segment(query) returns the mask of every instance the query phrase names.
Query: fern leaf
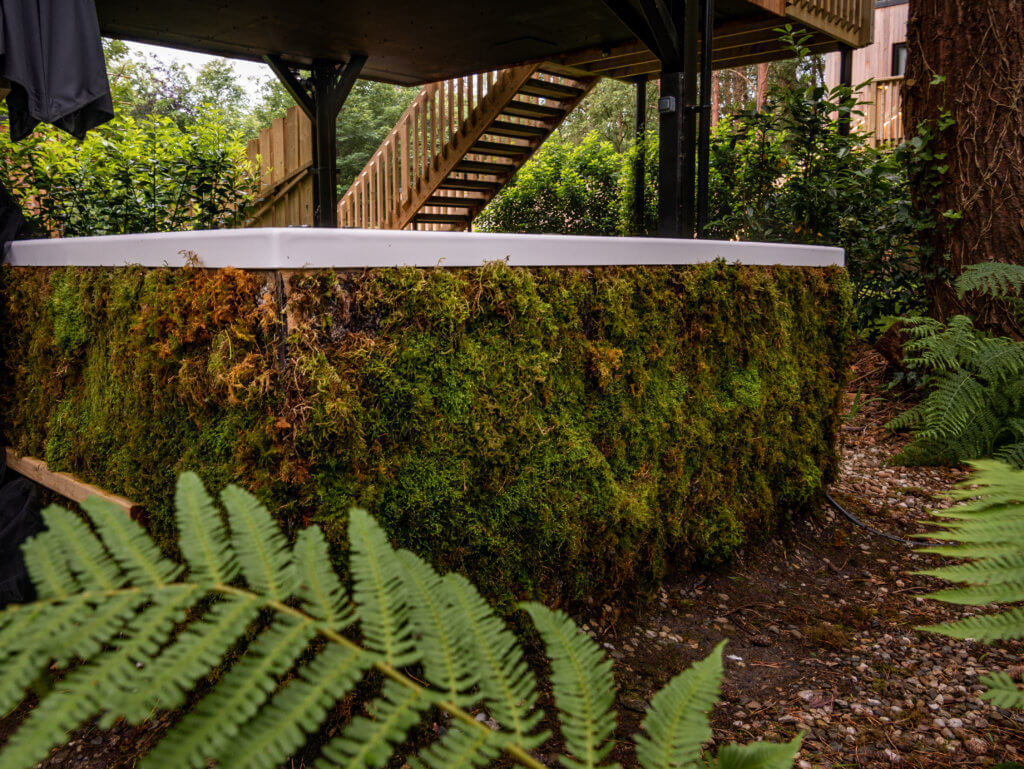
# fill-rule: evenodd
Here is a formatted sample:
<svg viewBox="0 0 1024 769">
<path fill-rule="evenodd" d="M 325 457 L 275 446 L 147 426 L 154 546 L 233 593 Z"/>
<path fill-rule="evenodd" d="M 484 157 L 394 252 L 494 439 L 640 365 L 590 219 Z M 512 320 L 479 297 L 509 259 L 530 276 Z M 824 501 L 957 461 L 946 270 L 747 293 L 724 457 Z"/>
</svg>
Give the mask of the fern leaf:
<svg viewBox="0 0 1024 769">
<path fill-rule="evenodd" d="M 108 501 L 97 497 L 90 497 L 81 503 L 82 509 L 86 512 L 114 559 L 128 576 L 130 584 L 141 586 L 163 586 L 177 576 L 181 570 L 180 566 L 163 557 L 159 549 L 141 526 L 130 518 L 119 508 Z"/>
<path fill-rule="evenodd" d="M 65 742 L 70 731 L 116 701 L 117 689 L 135 673 L 135 661 L 145 656 L 166 639 L 195 591 L 182 589 L 164 594 L 161 601 L 149 607 L 135 617 L 114 649 L 73 671 L 58 685 L 58 690 L 42 700 L 0 752 L 0 769 L 20 769 L 42 760 L 53 747 Z"/>
<path fill-rule="evenodd" d="M 957 278 L 955 283 L 958 293 L 961 298 L 968 292 L 977 291 L 997 298 L 1015 294 L 1020 294 L 1024 288 L 1024 266 L 1015 264 L 992 261 L 988 261 L 965 266 L 964 270 Z"/>
<path fill-rule="evenodd" d="M 476 769 L 491 764 L 499 754 L 501 745 L 506 739 L 500 734 L 488 729 L 474 729 L 455 721 L 440 740 L 428 746 L 409 762 L 413 769 L 421 769 L 425 767 L 432 769 Z"/>
<path fill-rule="evenodd" d="M 282 617 L 250 646 L 247 652 L 196 707 L 190 711 L 141 763 L 142 768 L 176 769 L 205 766 L 207 759 L 220 753 L 237 735 L 241 725 L 251 719 L 277 685 L 277 677 L 287 671 L 312 638 L 314 629 L 310 621 L 287 616 Z"/>
<path fill-rule="evenodd" d="M 427 681 L 438 688 L 449 701 L 461 705 L 468 700 L 462 693 L 470 689 L 477 682 L 470 665 L 472 658 L 463 653 L 460 643 L 467 633 L 463 615 L 454 605 L 439 575 L 425 562 L 409 551 L 399 550 L 396 555 L 410 610 L 410 620 L 412 627 L 419 637 L 419 644 L 423 650 L 422 662 L 424 675 Z"/>
<path fill-rule="evenodd" d="M 1006 465 L 996 460 L 978 460 L 970 463 L 974 471 L 968 481 L 962 484 L 949 495 L 953 498 L 966 501 L 957 508 L 956 513 L 963 514 L 1024 503 L 1024 473 L 1008 471 Z M 941 511 L 944 516 L 955 511 Z"/>
<path fill-rule="evenodd" d="M 359 769 L 383 766 L 392 754 L 395 745 L 404 740 L 409 729 L 419 721 L 423 713 L 435 703 L 435 698 L 425 689 L 410 689 L 389 680 L 384 683 L 381 696 L 372 703 L 373 717 L 356 716 L 347 725 L 340 736 L 329 742 L 323 749 L 323 757 L 334 765 L 348 769 Z"/>
<path fill-rule="evenodd" d="M 444 575 L 443 580 L 463 618 L 467 631 L 466 644 L 479 669 L 479 690 L 483 701 L 502 728 L 510 731 L 515 742 L 528 750 L 537 747 L 547 739 L 547 733 L 532 734 L 543 714 L 536 710 L 537 695 L 535 678 L 523 659 L 514 635 L 509 631 L 472 584 L 464 577 L 455 573 Z"/>
<path fill-rule="evenodd" d="M 561 730 L 567 748 L 574 758 L 562 757 L 562 764 L 573 769 L 594 769 L 601 766 L 613 746 L 610 740 L 616 724 L 613 706 L 615 688 L 611 662 L 592 639 L 581 632 L 572 620 L 562 612 L 551 610 L 536 602 L 520 605 L 531 617 L 545 644 L 552 670 L 551 680 L 555 703 L 562 715 Z"/>
<path fill-rule="evenodd" d="M 349 598 L 331 564 L 327 543 L 322 531 L 314 526 L 300 531 L 295 541 L 293 558 L 298 580 L 298 593 L 308 611 L 334 630 L 339 630 L 351 624 L 356 617 L 349 604 Z"/>
<path fill-rule="evenodd" d="M 87 589 L 104 590 L 113 590 L 122 586 L 125 580 L 116 563 L 107 553 L 99 540 L 79 517 L 73 513 L 52 504 L 44 510 L 42 514 L 47 530 L 47 540 L 66 560 L 71 571 L 82 586 Z"/>
<path fill-rule="evenodd" d="M 981 698 L 987 700 L 1001 708 L 1024 708 L 1024 692 L 1009 675 L 1003 672 L 996 672 L 980 676 L 979 681 L 987 687 L 987 691 L 983 692 Z"/>
<path fill-rule="evenodd" d="M 984 553 L 984 560 L 975 561 L 919 571 L 914 573 L 955 582 L 980 584 L 1024 583 L 1024 554 L 1018 548 L 1009 553 L 1000 551 L 992 553 Z M 965 550 L 955 547 L 943 549 L 945 554 L 957 557 L 983 557 L 974 550 Z M 940 548 L 926 548 L 921 551 L 932 552 Z M 965 555 L 969 552 L 975 555 Z"/>
<path fill-rule="evenodd" d="M 374 657 L 360 650 L 331 645 L 326 648 L 293 679 L 278 691 L 259 715 L 245 726 L 234 741 L 225 747 L 217 763 L 225 769 L 272 769 L 285 763 L 289 757 L 305 743 L 307 736 L 318 729 L 335 702 L 343 698 L 357 681 L 372 665 Z"/>
<path fill-rule="evenodd" d="M 723 746 L 718 752 L 714 766 L 718 769 L 790 769 L 801 747 L 802 734 L 787 743 L 756 742 L 743 745 L 732 744 Z"/>
<path fill-rule="evenodd" d="M 362 631 L 368 648 L 381 654 L 386 662 L 393 667 L 403 667 L 418 660 L 409 619 L 410 611 L 402 588 L 401 571 L 396 555 L 382 529 L 365 511 L 355 509 L 350 511 L 349 534 L 351 545 L 350 569 L 353 581 L 353 592 Z"/>
<path fill-rule="evenodd" d="M 239 568 L 231 549 L 228 533 L 220 514 L 196 473 L 186 472 L 178 478 L 175 497 L 177 529 L 180 533 L 178 545 L 189 567 L 191 578 L 201 583 L 212 583 L 227 584 L 237 575 Z"/>
<path fill-rule="evenodd" d="M 1004 582 L 996 585 L 981 585 L 963 588 L 943 590 L 929 594 L 924 597 L 953 604 L 973 606 L 984 606 L 990 604 L 1012 603 L 1024 601 L 1024 583 Z"/>
<path fill-rule="evenodd" d="M 184 704 L 186 695 L 196 683 L 218 665 L 229 648 L 242 636 L 248 626 L 257 616 L 261 603 L 255 596 L 229 596 L 213 606 L 200 621 L 191 624 L 175 639 L 174 643 L 146 664 L 133 691 L 125 692 L 119 710 L 130 723 L 140 723 L 150 716 L 156 708 L 171 709 Z"/>
<path fill-rule="evenodd" d="M 922 630 L 939 633 L 955 638 L 982 641 L 1011 640 L 1024 638 L 1024 608 L 1014 608 L 998 614 L 978 616 L 950 623 L 923 627 Z"/>
<path fill-rule="evenodd" d="M 1006 463 L 1018 468 L 1024 468 L 1024 442 L 1018 442 L 1001 447 L 995 454 L 995 458 Z"/>
<path fill-rule="evenodd" d="M 292 595 L 296 586 L 296 575 L 291 559 L 291 551 L 283 534 L 266 509 L 253 495 L 235 486 L 228 486 L 221 493 L 221 499 L 228 514 L 233 549 L 245 579 L 253 590 L 276 601 L 283 601 Z"/>
<path fill-rule="evenodd" d="M 58 548 L 51 545 L 52 538 L 45 533 L 35 536 L 24 543 L 21 548 L 32 583 L 36 589 L 39 601 L 66 598 L 78 592 L 78 584 L 71 572 L 66 558 L 63 557 Z"/>
<path fill-rule="evenodd" d="M 647 734 L 638 734 L 635 738 L 637 758 L 644 769 L 677 769 L 694 766 L 699 759 L 702 744 L 710 739 L 712 735 L 708 714 L 719 696 L 720 681 L 723 673 L 722 654 L 725 642 L 721 642 L 707 658 L 694 664 L 687 670 L 677 676 L 654 696 L 642 724 Z"/>
</svg>

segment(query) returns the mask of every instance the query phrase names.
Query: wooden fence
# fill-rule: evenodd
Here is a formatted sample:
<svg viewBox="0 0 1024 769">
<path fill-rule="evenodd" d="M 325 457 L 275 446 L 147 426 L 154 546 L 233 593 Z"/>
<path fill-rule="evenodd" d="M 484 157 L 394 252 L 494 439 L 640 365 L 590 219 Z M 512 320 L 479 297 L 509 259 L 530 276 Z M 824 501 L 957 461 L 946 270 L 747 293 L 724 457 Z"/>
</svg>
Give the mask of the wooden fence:
<svg viewBox="0 0 1024 769">
<path fill-rule="evenodd" d="M 873 141 L 877 144 L 894 144 L 903 141 L 904 135 L 901 92 L 903 77 L 877 78 L 871 85 L 869 93 L 872 93 L 871 102 L 866 111 L 867 127 L 873 134 Z"/>
<path fill-rule="evenodd" d="M 271 127 L 261 131 L 259 138 L 248 143 L 247 152 L 249 159 L 259 166 L 261 186 L 254 211 L 247 224 L 254 227 L 279 227 L 301 225 L 313 226 L 313 180 L 312 175 L 313 155 L 311 125 L 309 119 L 299 107 L 295 106 L 288 110 L 285 117 L 275 120 Z"/>
</svg>

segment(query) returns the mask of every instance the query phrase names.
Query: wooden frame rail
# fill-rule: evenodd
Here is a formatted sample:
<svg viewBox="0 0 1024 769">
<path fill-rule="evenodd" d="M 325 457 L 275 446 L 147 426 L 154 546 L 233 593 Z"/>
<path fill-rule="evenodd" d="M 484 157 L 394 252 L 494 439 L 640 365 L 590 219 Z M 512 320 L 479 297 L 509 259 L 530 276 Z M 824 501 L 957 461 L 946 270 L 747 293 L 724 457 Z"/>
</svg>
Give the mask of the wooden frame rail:
<svg viewBox="0 0 1024 769">
<path fill-rule="evenodd" d="M 32 457 L 22 456 L 9 447 L 5 448 L 7 467 L 54 492 L 77 503 L 79 503 L 92 496 L 98 497 L 120 508 L 133 519 L 138 520 L 143 517 L 143 507 L 123 497 L 112 494 L 85 482 L 68 473 L 55 472 L 49 469 L 46 462 Z"/>
</svg>

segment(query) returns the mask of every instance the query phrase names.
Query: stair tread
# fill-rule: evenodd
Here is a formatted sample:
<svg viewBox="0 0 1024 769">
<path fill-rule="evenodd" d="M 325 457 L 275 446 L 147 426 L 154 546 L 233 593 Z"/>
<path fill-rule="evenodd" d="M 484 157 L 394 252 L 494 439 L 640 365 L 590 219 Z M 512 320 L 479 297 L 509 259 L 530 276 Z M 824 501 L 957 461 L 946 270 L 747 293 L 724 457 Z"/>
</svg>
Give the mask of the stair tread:
<svg viewBox="0 0 1024 769">
<path fill-rule="evenodd" d="M 462 159 L 456 165 L 454 170 L 469 173 L 481 173 L 486 174 L 501 175 L 512 172 L 516 170 L 516 166 L 506 163 L 499 163 Z"/>
<path fill-rule="evenodd" d="M 546 127 L 527 125 L 505 121 L 495 121 L 486 129 L 485 134 L 493 134 L 506 136 L 527 138 L 547 136 L 550 132 Z"/>
<path fill-rule="evenodd" d="M 502 114 L 532 118 L 536 119 L 559 118 L 566 114 L 564 109 L 515 100 L 508 103 L 502 111 Z"/>
<path fill-rule="evenodd" d="M 425 213 L 421 212 L 414 215 L 414 221 L 426 223 L 457 223 L 468 222 L 470 218 L 468 214 L 464 215 L 442 214 Z"/>
<path fill-rule="evenodd" d="M 493 192 L 500 188 L 501 183 L 494 181 L 462 179 L 460 178 L 449 177 L 440 183 L 439 189 L 454 189 L 470 191 L 476 191 Z"/>
<path fill-rule="evenodd" d="M 584 89 L 550 82 L 537 78 L 531 78 L 519 88 L 519 93 L 558 99 L 575 99 L 584 93 Z"/>
<path fill-rule="evenodd" d="M 426 201 L 424 205 L 433 206 L 438 206 L 454 208 L 472 208 L 484 205 L 490 200 L 485 197 L 463 197 L 431 196 Z"/>
<path fill-rule="evenodd" d="M 483 140 L 479 140 L 472 145 L 470 153 L 477 154 L 518 157 L 532 152 L 532 147 L 525 145 L 517 145 Z"/>
</svg>

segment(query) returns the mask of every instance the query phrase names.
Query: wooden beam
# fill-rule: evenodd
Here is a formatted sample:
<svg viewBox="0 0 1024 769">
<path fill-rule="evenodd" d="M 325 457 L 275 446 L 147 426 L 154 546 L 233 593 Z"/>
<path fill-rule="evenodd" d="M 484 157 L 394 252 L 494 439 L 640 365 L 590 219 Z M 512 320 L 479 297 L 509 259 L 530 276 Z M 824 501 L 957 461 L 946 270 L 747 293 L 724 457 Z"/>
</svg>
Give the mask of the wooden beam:
<svg viewBox="0 0 1024 769">
<path fill-rule="evenodd" d="M 66 498 L 79 503 L 92 496 L 100 498 L 120 508 L 134 520 L 141 519 L 143 510 L 141 506 L 123 497 L 109 493 L 95 486 L 84 482 L 72 475 L 49 470 L 46 462 L 32 457 L 22 457 L 9 447 L 5 447 L 6 461 L 8 467 L 35 482 Z"/>
</svg>

